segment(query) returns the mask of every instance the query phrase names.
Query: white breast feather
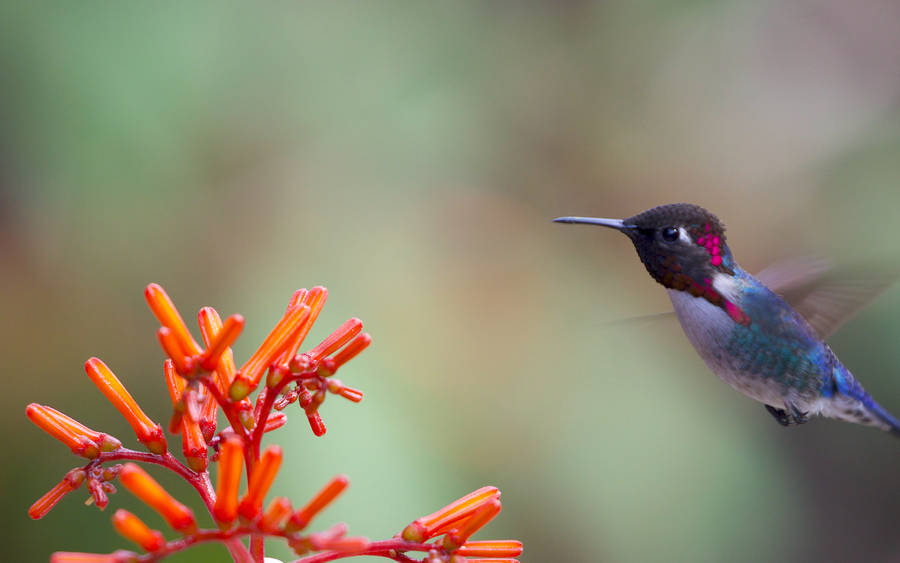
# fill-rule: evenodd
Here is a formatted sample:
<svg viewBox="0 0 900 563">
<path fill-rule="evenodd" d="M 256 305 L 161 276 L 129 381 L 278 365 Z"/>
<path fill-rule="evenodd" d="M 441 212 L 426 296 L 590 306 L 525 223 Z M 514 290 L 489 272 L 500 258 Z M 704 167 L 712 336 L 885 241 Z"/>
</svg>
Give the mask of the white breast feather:
<svg viewBox="0 0 900 563">
<path fill-rule="evenodd" d="M 677 316 L 684 332 L 700 356 L 714 373 L 733 388 L 761 402 L 777 407 L 783 406 L 783 401 L 780 395 L 763 380 L 758 378 L 750 378 L 738 372 L 736 367 L 724 349 L 735 323 L 724 310 L 703 298 L 697 298 L 684 291 L 667 290 Z M 737 291 L 732 280 L 721 281 L 725 276 L 715 278 L 714 288 L 728 298 L 729 292 Z"/>
</svg>

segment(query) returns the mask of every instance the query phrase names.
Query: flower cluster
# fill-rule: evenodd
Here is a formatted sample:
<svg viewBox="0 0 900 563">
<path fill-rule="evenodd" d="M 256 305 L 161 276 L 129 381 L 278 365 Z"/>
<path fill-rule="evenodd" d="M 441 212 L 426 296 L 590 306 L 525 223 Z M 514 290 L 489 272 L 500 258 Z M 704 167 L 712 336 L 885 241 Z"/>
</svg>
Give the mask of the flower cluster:
<svg viewBox="0 0 900 563">
<path fill-rule="evenodd" d="M 72 470 L 28 510 L 32 519 L 42 518 L 65 496 L 85 485 L 91 502 L 103 510 L 116 490 L 115 481 L 160 515 L 177 537 L 170 539 L 127 510 L 117 509 L 111 520 L 116 531 L 143 550 L 101 554 L 57 552 L 50 559 L 56 563 L 123 563 L 152 562 L 201 542 L 221 541 L 237 563 L 262 563 L 265 537 L 282 537 L 300 558 L 297 563 L 320 563 L 357 555 L 378 555 L 398 561 L 415 561 L 408 553 L 421 552 L 426 562 L 514 562 L 523 549 L 518 541 L 469 541 L 470 537 L 500 512 L 499 490 L 490 486 L 479 489 L 432 514 L 415 520 L 396 537 L 378 542 L 347 535 L 347 527 L 340 523 L 323 532 L 305 532 L 311 521 L 346 489 L 350 481 L 343 475 L 336 476 L 302 506 L 296 507 L 285 497 L 277 497 L 264 504 L 285 454 L 277 444 L 261 450 L 262 435 L 284 426 L 288 418 L 282 410 L 297 402 L 316 437 L 327 431 L 319 410 L 329 393 L 359 403 L 362 393 L 332 376 L 372 342 L 358 318 L 350 319 L 308 352 L 298 352 L 326 301 L 326 288 L 299 289 L 290 299 L 286 312 L 253 355 L 238 369 L 231 348 L 244 326 L 244 318 L 236 314 L 224 320 L 209 306 L 198 313 L 202 347 L 192 336 L 170 298 L 160 286 L 151 283 L 145 290 L 146 301 L 161 325 L 156 334 L 164 353 L 163 376 L 174 409 L 166 429 L 170 435 L 181 435 L 183 462 L 170 453 L 165 429 L 144 412 L 110 368 L 96 357 L 85 362 L 85 373 L 127 421 L 146 451 L 127 449 L 118 438 L 91 429 L 51 407 L 32 403 L 25 410 L 30 420 L 88 462 Z M 215 527 L 201 528 L 192 510 L 174 498 L 137 463 L 155 464 L 178 474 L 197 491 Z M 217 431 L 217 420 L 220 410 L 230 425 Z M 216 485 L 211 484 L 209 462 L 216 464 Z M 253 401 L 249 395 L 265 383 Z"/>
</svg>

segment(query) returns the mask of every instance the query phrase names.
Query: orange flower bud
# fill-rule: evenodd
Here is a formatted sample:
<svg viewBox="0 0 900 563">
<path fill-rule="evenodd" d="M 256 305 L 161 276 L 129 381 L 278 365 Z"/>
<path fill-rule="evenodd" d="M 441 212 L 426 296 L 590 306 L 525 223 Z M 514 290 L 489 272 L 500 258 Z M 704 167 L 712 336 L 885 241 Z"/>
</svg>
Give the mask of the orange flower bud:
<svg viewBox="0 0 900 563">
<path fill-rule="evenodd" d="M 487 486 L 479 489 L 453 502 L 430 515 L 419 518 L 406 527 L 402 533 L 403 540 L 417 542 L 422 542 L 447 529 L 453 524 L 471 515 L 485 504 L 493 500 L 499 499 L 500 491 L 495 487 Z"/>
<path fill-rule="evenodd" d="M 314 360 L 318 361 L 332 353 L 348 342 L 362 330 L 362 321 L 357 318 L 351 318 L 344 323 L 336 330 L 308 353 Z"/>
<path fill-rule="evenodd" d="M 144 413 L 118 379 L 104 363 L 97 358 L 90 358 L 85 364 L 85 369 L 88 375 L 94 383 L 130 424 L 134 430 L 139 441 L 143 443 L 148 450 L 156 454 L 162 454 L 166 452 L 166 440 L 161 426 L 153 421 Z"/>
<path fill-rule="evenodd" d="M 480 506 L 471 516 L 460 522 L 459 528 L 451 530 L 445 535 L 443 542 L 444 548 L 448 550 L 454 550 L 460 547 L 476 532 L 496 516 L 501 510 L 501 504 L 499 500 L 495 498 Z"/>
<path fill-rule="evenodd" d="M 299 349 L 318 317 L 327 299 L 327 289 L 321 286 L 315 286 L 308 292 L 304 289 L 299 290 L 293 295 L 288 308 L 302 303 L 306 305 L 310 308 L 310 314 L 308 319 L 301 327 L 291 338 L 284 351 L 277 361 L 278 364 L 287 364 L 297 353 Z"/>
<path fill-rule="evenodd" d="M 81 486 L 85 478 L 85 472 L 81 469 L 73 469 L 67 473 L 63 480 L 46 493 L 29 508 L 28 514 L 33 519 L 39 519 L 46 515 L 64 496 Z"/>
<path fill-rule="evenodd" d="M 284 497 L 277 497 L 271 501 L 262 516 L 258 524 L 258 528 L 262 531 L 268 533 L 273 533 L 279 530 L 281 522 L 291 513 L 292 509 L 290 501 Z"/>
<path fill-rule="evenodd" d="M 171 300 L 162 287 L 152 282 L 145 288 L 145 297 L 151 310 L 162 326 L 172 331 L 182 351 L 188 356 L 195 356 L 200 354 L 202 350 L 190 334 L 182 318 Z"/>
<path fill-rule="evenodd" d="M 289 368 L 285 366 L 273 364 L 269 369 L 266 381 L 266 387 L 270 388 L 278 386 L 283 380 L 285 376 L 291 375 L 291 372 Z"/>
<path fill-rule="evenodd" d="M 46 432 L 66 445 L 76 454 L 91 459 L 96 458 L 101 451 L 112 451 L 121 447 L 121 443 L 116 439 L 106 434 L 91 430 L 72 418 L 50 407 L 31 403 L 26 408 L 26 414 L 30 420 Z"/>
<path fill-rule="evenodd" d="M 285 528 L 286 532 L 292 532 L 302 530 L 311 522 L 314 517 L 338 497 L 349 486 L 349 479 L 344 475 L 337 475 L 330 480 L 306 505 L 292 514 Z"/>
<path fill-rule="evenodd" d="M 246 430 L 252 430 L 255 426 L 255 420 L 253 410 L 253 406 L 249 399 L 245 398 L 237 403 L 235 407 L 237 411 L 237 415 L 239 420 Z"/>
<path fill-rule="evenodd" d="M 56 552 L 50 556 L 50 563 L 135 563 L 138 561 L 136 553 L 122 550 L 107 554 L 101 554 L 70 552 Z"/>
<path fill-rule="evenodd" d="M 270 364 L 284 351 L 292 335 L 303 326 L 309 317 L 310 309 L 307 305 L 300 305 L 289 310 L 269 334 L 260 347 L 242 367 L 232 384 L 229 392 L 232 399 L 237 400 L 243 399 L 256 387 L 263 374 Z"/>
<path fill-rule="evenodd" d="M 467 542 L 455 552 L 457 555 L 472 557 L 506 558 L 519 556 L 523 552 L 523 547 L 521 542 L 513 540 L 496 540 L 492 541 L 471 541 Z"/>
<path fill-rule="evenodd" d="M 190 359 L 186 355 L 173 331 L 166 327 L 160 327 L 157 332 L 157 336 L 161 346 L 168 358 L 173 360 L 175 366 L 178 373 L 186 377 L 191 376 L 194 369 L 189 363 Z"/>
<path fill-rule="evenodd" d="M 238 513 L 247 520 L 253 520 L 261 513 L 263 501 L 280 467 L 283 455 L 282 449 L 276 445 L 271 445 L 264 451 L 251 476 L 247 492 L 239 504 Z"/>
<path fill-rule="evenodd" d="M 217 311 L 211 307 L 205 307 L 198 313 L 198 320 L 204 342 L 208 348 L 218 336 L 224 325 Z M 216 385 L 223 394 L 227 393 L 236 375 L 236 370 L 233 353 L 230 348 L 226 348 L 220 357 L 215 369 Z M 215 434 L 215 416 L 218 406 L 210 396 L 204 404 L 200 418 L 201 428 L 207 441 Z M 244 426 L 252 428 L 252 418 L 243 417 L 239 414 L 253 410 L 253 405 L 247 397 L 238 402 L 235 407 Z"/>
<path fill-rule="evenodd" d="M 200 405 L 200 410 L 198 424 L 205 442 L 207 442 L 215 436 L 217 421 L 218 405 L 211 393 L 207 392 Z"/>
<path fill-rule="evenodd" d="M 223 525 L 228 525 L 237 518 L 238 497 L 243 461 L 243 441 L 235 435 L 230 435 L 221 443 L 218 463 L 217 496 L 212 513 L 216 521 Z"/>
<path fill-rule="evenodd" d="M 240 315 L 232 315 L 225 321 L 220 330 L 216 331 L 216 335 L 208 345 L 206 350 L 201 357 L 201 367 L 207 371 L 212 371 L 216 369 L 221 358 L 234 342 L 240 334 L 244 326 L 245 322 L 244 318 Z"/>
<path fill-rule="evenodd" d="M 345 347 L 339 351 L 333 357 L 335 371 L 343 365 L 352 359 L 369 346 L 372 340 L 368 333 L 362 333 L 355 338 Z"/>
<path fill-rule="evenodd" d="M 152 530 L 142 521 L 138 517 L 123 509 L 118 509 L 112 517 L 112 523 L 117 532 L 127 539 L 137 544 L 145 551 L 152 552 L 162 548 L 166 542 L 160 531 Z"/>
<path fill-rule="evenodd" d="M 186 380 L 177 373 L 174 362 L 171 358 L 167 358 L 164 363 L 164 377 L 172 404 L 177 408 L 183 410 L 184 406 L 182 403 L 179 407 L 179 404 L 186 386 Z"/>
<path fill-rule="evenodd" d="M 120 482 L 133 494 L 160 514 L 172 528 L 182 533 L 189 534 L 196 531 L 196 522 L 192 510 L 177 501 L 170 495 L 148 474 L 139 466 L 133 463 L 126 463 L 122 468 L 119 475 Z"/>
<path fill-rule="evenodd" d="M 274 412 L 269 415 L 265 423 L 264 432 L 270 432 L 281 427 L 285 425 L 287 421 L 287 417 L 285 413 L 281 412 Z"/>
<path fill-rule="evenodd" d="M 186 384 L 184 378 L 177 374 L 172 359 L 167 359 L 164 364 L 164 374 L 170 396 L 176 411 L 170 426 L 174 424 L 176 428 L 169 430 L 182 435 L 183 452 L 189 466 L 196 471 L 203 471 L 208 467 L 207 444 L 198 422 L 187 416 L 182 416 L 181 410 L 186 409 L 182 400 Z"/>
<path fill-rule="evenodd" d="M 339 395 L 353 402 L 359 403 L 363 398 L 363 391 L 345 385 L 339 380 L 335 378 L 329 378 L 327 385 L 329 392 Z"/>
<path fill-rule="evenodd" d="M 326 428 L 323 420 L 320 415 L 316 410 L 312 412 L 307 412 L 306 415 L 311 428 L 315 436 L 321 436 L 325 434 L 327 429 Z"/>
<path fill-rule="evenodd" d="M 198 472 L 205 471 L 208 466 L 208 452 L 207 445 L 202 432 L 198 423 L 187 419 L 187 417 L 183 417 L 181 422 L 182 428 L 183 446 L 182 450 L 188 465 L 191 469 Z"/>
<path fill-rule="evenodd" d="M 223 326 L 221 318 L 216 310 L 211 307 L 203 307 L 198 314 L 198 321 L 203 339 L 207 349 L 216 340 Z M 235 375 L 236 369 L 234 362 L 233 353 L 230 348 L 226 348 L 222 353 L 215 369 L 216 373 L 219 377 L 219 388 L 223 393 L 227 390 Z"/>
<path fill-rule="evenodd" d="M 287 308 L 288 310 L 294 307 L 304 303 L 306 298 L 309 293 L 308 289 L 302 288 L 295 291 L 292 295 L 289 301 Z"/>
</svg>

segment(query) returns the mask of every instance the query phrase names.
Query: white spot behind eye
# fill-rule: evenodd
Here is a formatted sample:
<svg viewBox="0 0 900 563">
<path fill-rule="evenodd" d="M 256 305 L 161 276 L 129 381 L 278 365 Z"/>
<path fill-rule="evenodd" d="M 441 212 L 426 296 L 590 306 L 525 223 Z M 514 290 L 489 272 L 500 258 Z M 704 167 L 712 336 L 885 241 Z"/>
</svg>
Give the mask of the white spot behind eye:
<svg viewBox="0 0 900 563">
<path fill-rule="evenodd" d="M 679 234 L 679 240 L 688 244 L 692 244 L 693 242 L 690 236 L 684 227 L 680 227 L 678 230 Z"/>
<path fill-rule="evenodd" d="M 728 300 L 734 302 L 740 299 L 740 292 L 739 285 L 735 278 L 725 274 L 717 273 L 713 275 L 712 283 L 713 288 Z"/>
</svg>

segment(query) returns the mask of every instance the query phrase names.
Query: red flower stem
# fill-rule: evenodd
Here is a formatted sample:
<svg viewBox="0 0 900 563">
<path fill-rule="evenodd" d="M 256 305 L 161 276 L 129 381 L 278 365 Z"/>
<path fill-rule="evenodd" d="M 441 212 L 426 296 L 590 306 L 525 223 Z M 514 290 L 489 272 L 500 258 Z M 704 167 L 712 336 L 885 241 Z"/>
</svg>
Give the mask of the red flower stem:
<svg viewBox="0 0 900 563">
<path fill-rule="evenodd" d="M 412 561 L 401 553 L 393 555 L 389 553 L 393 551 L 399 552 L 404 551 L 416 551 L 427 552 L 438 547 L 432 543 L 415 543 L 400 539 L 391 539 L 377 542 L 372 542 L 366 550 L 359 552 L 345 552 L 329 551 L 306 557 L 292 561 L 291 563 L 324 563 L 331 561 L 349 557 L 356 557 L 365 555 L 372 556 L 378 556 L 396 560 L 397 561 Z"/>
<path fill-rule="evenodd" d="M 231 546 L 240 546 L 237 556 L 233 550 L 232 555 L 237 563 L 252 563 L 252 559 L 239 538 L 251 532 L 249 528 L 242 527 L 226 531 L 216 530 L 200 530 L 193 534 L 168 542 L 159 550 L 138 557 L 137 561 L 144 563 L 152 563 L 172 554 L 197 544 L 215 541 L 223 542 L 231 551 Z"/>
<path fill-rule="evenodd" d="M 254 460 L 259 458 L 260 443 L 265 429 L 266 422 L 271 413 L 274 404 L 281 392 L 288 384 L 301 378 L 300 375 L 285 375 L 278 384 L 271 388 L 267 388 L 263 402 L 259 409 L 259 415 L 249 441 Z"/>
<path fill-rule="evenodd" d="M 121 448 L 112 452 L 104 452 L 97 458 L 91 461 L 88 466 L 97 465 L 110 461 L 128 460 L 155 464 L 168 468 L 184 479 L 196 489 L 210 513 L 215 502 L 215 491 L 211 483 L 208 472 L 194 472 L 180 462 L 170 453 L 161 455 Z M 145 562 L 157 561 L 161 557 L 186 548 L 195 543 L 218 540 L 223 542 L 231 554 L 234 561 L 238 563 L 253 563 L 253 560 L 243 543 L 235 536 L 239 534 L 246 534 L 250 531 L 239 528 L 227 532 L 215 531 L 199 531 L 193 535 L 170 542 L 161 550 L 142 556 L 138 561 Z"/>
<path fill-rule="evenodd" d="M 265 430 L 265 426 L 274 404 L 281 391 L 293 378 L 286 376 L 273 388 L 266 388 L 263 393 L 263 401 L 257 410 L 258 414 L 255 421 L 255 425 L 248 439 L 245 440 L 245 462 L 248 484 L 256 464 L 259 459 L 261 440 Z M 252 534 L 250 540 L 250 551 L 256 563 L 263 563 L 264 557 L 264 536 L 260 534 Z"/>
<path fill-rule="evenodd" d="M 102 453 L 97 459 L 93 460 L 91 464 L 97 464 L 105 462 L 123 460 L 136 461 L 155 464 L 168 468 L 183 478 L 196 489 L 207 506 L 211 508 L 215 494 L 210 484 L 206 472 L 196 473 L 180 462 L 170 453 L 159 455 L 146 452 L 131 450 L 124 447 L 114 451 Z"/>
<path fill-rule="evenodd" d="M 203 472 L 197 473 L 181 463 L 169 452 L 161 455 L 123 448 L 110 452 L 103 452 L 86 466 L 98 465 L 105 462 L 123 460 L 135 461 L 159 465 L 169 469 L 184 479 L 197 490 L 208 509 L 212 509 L 215 499 L 215 494 L 210 484 L 207 474 Z"/>
<path fill-rule="evenodd" d="M 264 563 L 264 535 L 257 533 L 251 534 L 250 547 L 250 553 L 255 563 Z"/>
<path fill-rule="evenodd" d="M 238 416 L 238 414 L 234 408 L 234 402 L 223 394 L 216 385 L 214 379 L 205 376 L 201 381 L 222 409 L 231 425 L 232 430 L 241 438 L 244 445 L 244 457 L 248 483 L 255 461 L 259 456 L 259 449 L 260 437 L 256 441 L 255 446 L 248 444 L 247 432 Z M 264 537 L 258 534 L 252 534 L 250 545 L 250 552 L 248 552 L 243 544 L 239 543 L 240 550 L 246 553 L 248 563 L 263 563 L 264 553 Z M 264 430 L 265 423 L 260 424 L 257 419 L 252 435 L 256 436 L 258 430 Z M 206 504 L 211 512 L 215 499 L 215 493 L 211 493 L 212 503 Z M 235 560 L 241 562 L 232 548 L 226 544 Z M 208 472 L 205 479 L 209 483 Z"/>
<path fill-rule="evenodd" d="M 223 543 L 231 555 L 234 562 L 237 563 L 253 563 L 253 559 L 244 544 L 237 538 L 231 538 L 223 541 Z"/>
<path fill-rule="evenodd" d="M 290 383 L 299 379 L 297 375 L 286 375 L 272 388 L 267 387 L 265 391 L 262 404 L 258 408 L 258 416 L 251 434 L 249 440 L 245 440 L 245 463 L 249 482 L 253 470 L 260 456 L 260 446 L 266 423 L 276 400 L 280 395 L 282 390 Z M 264 555 L 264 536 L 260 534 L 251 534 L 250 551 L 257 563 L 262 563 Z"/>
<path fill-rule="evenodd" d="M 204 377 L 200 380 L 210 393 L 215 401 L 219 404 L 231 426 L 232 431 L 240 437 L 246 444 L 247 438 L 245 429 L 239 418 L 237 413 L 233 407 L 234 403 L 220 391 L 215 382 L 211 377 Z"/>
</svg>

